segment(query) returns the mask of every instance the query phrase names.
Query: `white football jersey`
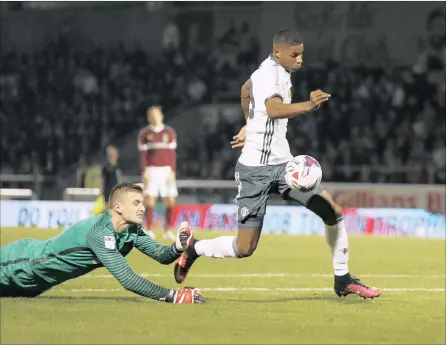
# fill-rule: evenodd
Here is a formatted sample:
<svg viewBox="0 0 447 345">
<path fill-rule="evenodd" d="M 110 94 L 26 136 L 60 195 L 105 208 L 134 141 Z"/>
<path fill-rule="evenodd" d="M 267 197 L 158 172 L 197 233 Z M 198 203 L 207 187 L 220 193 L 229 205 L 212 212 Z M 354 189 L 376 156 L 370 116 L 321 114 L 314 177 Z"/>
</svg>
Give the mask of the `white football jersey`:
<svg viewBox="0 0 447 345">
<path fill-rule="evenodd" d="M 277 119 L 273 120 L 268 117 L 265 104 L 268 99 L 275 97 L 280 97 L 284 103 L 291 104 L 291 88 L 292 86 L 290 74 L 270 56 L 269 56 L 251 76 L 250 115 L 247 124 L 247 137 L 239 162 L 247 166 L 255 166 L 276 165 L 284 163 L 293 159 L 286 136 L 288 119 Z"/>
</svg>

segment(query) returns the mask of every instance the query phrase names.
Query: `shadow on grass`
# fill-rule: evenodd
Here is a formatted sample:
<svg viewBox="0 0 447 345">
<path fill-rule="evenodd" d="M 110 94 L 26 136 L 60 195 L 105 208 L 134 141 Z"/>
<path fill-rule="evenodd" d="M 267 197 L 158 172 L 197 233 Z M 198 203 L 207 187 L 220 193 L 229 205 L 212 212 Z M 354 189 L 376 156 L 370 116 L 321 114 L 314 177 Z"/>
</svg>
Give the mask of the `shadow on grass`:
<svg viewBox="0 0 447 345">
<path fill-rule="evenodd" d="M 327 301 L 330 300 L 335 300 L 335 298 L 331 296 L 298 296 L 294 297 L 283 297 L 272 299 L 258 299 L 254 300 L 246 299 L 239 299 L 217 298 L 210 298 L 207 300 L 212 301 L 224 301 L 228 302 L 249 303 L 279 303 L 297 301 L 325 300 Z"/>
<path fill-rule="evenodd" d="M 282 303 L 300 301 L 331 301 L 336 303 L 345 304 L 358 304 L 362 303 L 373 302 L 373 301 L 361 299 L 356 296 L 352 296 L 344 298 L 340 298 L 336 296 L 324 295 L 316 295 L 312 296 L 307 296 L 285 297 L 281 297 L 274 299 L 259 299 L 255 300 L 245 299 L 239 299 L 217 298 L 213 297 L 206 300 L 210 302 L 217 301 L 224 302 L 247 303 Z"/>
<path fill-rule="evenodd" d="M 18 299 L 23 299 L 37 301 L 42 300 L 55 301 L 59 300 L 74 301 L 90 301 L 95 300 L 100 301 L 135 302 L 141 303 L 141 298 L 137 297 L 122 297 L 100 296 L 40 296 L 31 298 L 25 297 L 2 297 L 2 299 L 7 299 L 11 300 Z"/>
<path fill-rule="evenodd" d="M 325 295 L 316 295 L 314 296 L 281 297 L 274 299 L 255 299 L 257 300 L 245 299 L 219 298 L 211 297 L 207 299 L 207 303 L 219 302 L 242 303 L 256 304 L 257 303 L 263 304 L 268 303 L 282 303 L 304 301 L 326 302 L 330 301 L 335 303 L 348 305 L 364 303 L 375 303 L 376 299 L 374 301 L 361 299 L 356 296 L 353 296 L 345 298 L 339 298 L 335 296 Z M 27 299 L 35 301 L 62 301 L 60 300 L 69 301 L 104 301 L 127 302 L 133 302 L 142 303 L 142 297 L 123 297 L 101 296 L 40 296 L 38 297 L 29 298 L 23 297 L 18 298 L 16 297 L 2 297 L 2 300 L 6 298 L 11 300 L 18 299 Z"/>
</svg>

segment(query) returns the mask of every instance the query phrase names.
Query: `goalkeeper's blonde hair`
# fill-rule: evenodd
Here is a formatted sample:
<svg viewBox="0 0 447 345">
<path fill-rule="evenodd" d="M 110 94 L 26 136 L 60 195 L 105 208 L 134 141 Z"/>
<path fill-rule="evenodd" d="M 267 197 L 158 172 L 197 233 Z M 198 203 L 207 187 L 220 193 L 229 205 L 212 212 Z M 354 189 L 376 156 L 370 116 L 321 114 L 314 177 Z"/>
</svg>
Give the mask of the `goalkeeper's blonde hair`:
<svg viewBox="0 0 447 345">
<path fill-rule="evenodd" d="M 113 202 L 120 194 L 125 193 L 132 192 L 143 193 L 143 189 L 140 184 L 138 184 L 130 182 L 123 182 L 114 186 L 109 196 L 108 202 L 109 208 L 112 208 Z"/>
</svg>

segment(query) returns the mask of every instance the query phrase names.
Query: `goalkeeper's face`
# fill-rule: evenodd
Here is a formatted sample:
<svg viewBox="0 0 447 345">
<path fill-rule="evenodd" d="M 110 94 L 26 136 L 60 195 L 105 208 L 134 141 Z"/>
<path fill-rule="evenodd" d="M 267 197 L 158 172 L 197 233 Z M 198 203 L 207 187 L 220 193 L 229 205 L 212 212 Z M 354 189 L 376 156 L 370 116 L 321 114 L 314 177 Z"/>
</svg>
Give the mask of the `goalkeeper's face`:
<svg viewBox="0 0 447 345">
<path fill-rule="evenodd" d="M 129 192 L 125 194 L 120 203 L 121 213 L 122 218 L 128 223 L 141 224 L 143 220 L 145 209 L 143 201 L 144 201 L 142 193 L 134 192 Z"/>
</svg>

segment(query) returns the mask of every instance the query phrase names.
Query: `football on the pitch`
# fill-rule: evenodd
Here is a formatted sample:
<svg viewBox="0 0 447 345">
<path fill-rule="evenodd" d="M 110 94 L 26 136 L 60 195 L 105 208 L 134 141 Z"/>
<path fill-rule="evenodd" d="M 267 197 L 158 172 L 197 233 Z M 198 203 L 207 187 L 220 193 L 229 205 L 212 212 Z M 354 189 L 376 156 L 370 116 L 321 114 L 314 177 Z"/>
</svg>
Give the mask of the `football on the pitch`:
<svg viewBox="0 0 447 345">
<path fill-rule="evenodd" d="M 320 184 L 322 177 L 322 170 L 320 165 L 318 161 L 314 158 L 310 156 L 306 155 L 300 155 L 295 157 L 287 163 L 285 170 L 285 180 L 289 187 L 295 190 L 302 192 L 310 192 Z"/>
</svg>

